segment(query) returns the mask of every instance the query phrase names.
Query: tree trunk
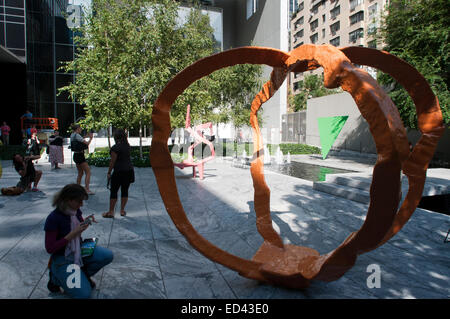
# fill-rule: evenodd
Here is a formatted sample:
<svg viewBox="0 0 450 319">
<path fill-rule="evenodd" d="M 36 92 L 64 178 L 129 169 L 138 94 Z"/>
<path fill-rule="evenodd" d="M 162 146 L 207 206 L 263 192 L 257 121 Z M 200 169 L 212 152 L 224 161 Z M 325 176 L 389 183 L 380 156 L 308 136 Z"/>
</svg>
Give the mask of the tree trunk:
<svg viewBox="0 0 450 319">
<path fill-rule="evenodd" d="M 110 131 L 110 127 L 108 127 L 107 130 L 108 144 L 109 149 L 111 149 L 111 142 L 110 140 L 111 136 Z"/>
<path fill-rule="evenodd" d="M 143 157 L 142 140 L 142 123 L 140 120 L 139 127 L 139 146 L 140 158 L 142 161 Z"/>
</svg>

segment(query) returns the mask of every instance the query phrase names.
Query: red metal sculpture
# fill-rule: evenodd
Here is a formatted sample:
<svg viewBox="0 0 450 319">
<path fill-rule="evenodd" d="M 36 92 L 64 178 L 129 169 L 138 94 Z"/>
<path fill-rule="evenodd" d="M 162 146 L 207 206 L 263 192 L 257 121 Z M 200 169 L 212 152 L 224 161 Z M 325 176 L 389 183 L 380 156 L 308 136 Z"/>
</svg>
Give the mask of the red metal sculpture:
<svg viewBox="0 0 450 319">
<path fill-rule="evenodd" d="M 154 130 L 151 161 L 162 199 L 171 218 L 179 231 L 184 235 L 191 245 L 208 258 L 238 272 L 245 277 L 293 288 L 306 288 L 312 280 L 332 281 L 339 278 L 354 265 L 358 255 L 372 250 L 383 244 L 398 232 L 412 215 L 421 198 L 428 166 L 444 128 L 439 102 L 423 77 L 412 66 L 386 52 L 360 47 L 350 47 L 339 49 L 329 45 L 303 45 L 288 53 L 269 48 L 245 47 L 230 50 L 199 60 L 181 72 L 167 84 L 155 103 L 152 116 Z M 329 88 L 340 87 L 352 95 L 362 115 L 368 123 L 376 145 L 378 158 L 373 170 L 373 177 L 370 193 L 370 202 L 365 222 L 357 232 L 352 233 L 334 250 L 324 255 L 311 248 L 292 245 L 284 245 L 281 238 L 273 228 L 270 213 L 270 191 L 264 180 L 263 165 L 263 145 L 256 115 L 261 105 L 269 99 L 281 85 L 289 72 L 302 72 L 320 67 L 324 67 L 324 85 Z M 270 80 L 265 84 L 252 103 L 250 122 L 252 126 L 255 153 L 251 168 L 254 190 L 254 203 L 257 220 L 257 228 L 264 241 L 252 260 L 243 259 L 220 249 L 208 241 L 197 232 L 187 218 L 176 189 L 173 165 L 166 142 L 170 134 L 170 108 L 174 101 L 191 83 L 221 68 L 245 63 L 265 64 L 274 68 Z M 408 91 L 416 106 L 419 128 L 423 135 L 411 152 L 403 125 L 397 109 L 391 100 L 378 85 L 376 81 L 363 70 L 354 66 L 352 62 L 361 65 L 371 66 L 391 75 Z M 400 175 L 401 170 L 409 179 L 409 188 L 406 197 L 399 209 L 401 180 Z"/>
<path fill-rule="evenodd" d="M 185 124 L 185 128 L 189 133 L 190 135 L 194 137 L 195 142 L 188 149 L 188 158 L 180 163 L 176 163 L 172 164 L 182 169 L 185 167 L 193 167 L 193 177 L 196 178 L 196 167 L 200 168 L 199 169 L 199 175 L 200 179 L 204 179 L 204 164 L 208 161 L 212 160 L 215 156 L 215 152 L 213 144 L 203 136 L 203 130 L 208 129 L 210 130 L 210 136 L 213 136 L 213 127 L 211 122 L 206 123 L 198 125 L 191 129 L 190 106 L 189 104 L 187 107 L 187 112 Z M 195 147 L 200 143 L 204 143 L 208 145 L 210 149 L 211 155 L 200 160 L 194 160 L 193 152 Z"/>
</svg>

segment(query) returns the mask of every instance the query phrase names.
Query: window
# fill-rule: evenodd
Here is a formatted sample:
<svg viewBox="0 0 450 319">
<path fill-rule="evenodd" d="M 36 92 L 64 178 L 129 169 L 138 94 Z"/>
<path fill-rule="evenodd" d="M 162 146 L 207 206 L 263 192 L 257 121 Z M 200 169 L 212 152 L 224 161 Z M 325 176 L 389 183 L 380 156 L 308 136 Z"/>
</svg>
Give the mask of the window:
<svg viewBox="0 0 450 319">
<path fill-rule="evenodd" d="M 295 33 L 294 36 L 294 42 L 298 41 L 300 39 L 304 36 L 304 29 L 301 29 L 301 30 Z"/>
<path fill-rule="evenodd" d="M 322 22 L 326 22 L 326 16 L 324 13 L 322 16 Z"/>
<path fill-rule="evenodd" d="M 304 42 L 301 42 L 297 44 L 294 46 L 294 49 L 304 44 Z"/>
<path fill-rule="evenodd" d="M 376 3 L 368 7 L 369 19 L 371 20 L 376 18 L 378 9 L 378 4 Z"/>
<path fill-rule="evenodd" d="M 318 26 L 318 19 L 315 20 L 310 23 L 310 26 L 311 32 L 314 32 L 315 30 Z"/>
<path fill-rule="evenodd" d="M 349 33 L 349 42 L 353 43 L 357 41 L 358 40 L 356 39 L 363 38 L 364 34 L 363 28 L 360 28 L 354 31 Z"/>
<path fill-rule="evenodd" d="M 322 29 L 322 38 L 325 38 L 325 29 Z"/>
<path fill-rule="evenodd" d="M 4 30 L 4 26 L 5 27 L 3 22 L 0 22 L 0 45 L 5 46 Z"/>
<path fill-rule="evenodd" d="M 304 8 L 304 2 L 301 2 L 298 6 L 297 12 L 298 10 L 298 12 L 303 10 Z"/>
<path fill-rule="evenodd" d="M 5 0 L 5 1 L 4 5 L 7 6 L 12 7 L 23 8 L 24 6 L 24 1 L 22 0 Z"/>
<path fill-rule="evenodd" d="M 337 47 L 338 46 L 340 45 L 340 38 L 339 36 L 335 38 L 331 40 L 330 39 L 330 44 Z"/>
<path fill-rule="evenodd" d="M 316 33 L 311 36 L 310 37 L 311 43 L 314 44 L 318 41 L 318 33 Z"/>
<path fill-rule="evenodd" d="M 368 34 L 372 35 L 375 34 L 378 27 L 377 23 L 376 22 L 374 23 L 370 23 L 368 26 Z"/>
<path fill-rule="evenodd" d="M 330 27 L 330 31 L 333 36 L 340 30 L 340 21 L 337 21 L 337 22 L 331 25 Z"/>
<path fill-rule="evenodd" d="M 368 42 L 368 48 L 371 48 L 376 49 L 377 47 L 376 40 L 371 40 L 373 41 Z"/>
<path fill-rule="evenodd" d="M 247 0 L 247 8 L 246 12 L 247 14 L 246 18 L 248 19 L 257 11 L 258 7 L 258 0 Z"/>
<path fill-rule="evenodd" d="M 337 19 L 336 18 L 340 13 L 340 6 L 338 6 L 334 8 L 330 11 L 330 16 L 331 20 Z"/>
<path fill-rule="evenodd" d="M 303 16 L 299 18 L 295 23 L 295 28 L 297 28 L 304 23 L 304 18 Z"/>
<path fill-rule="evenodd" d="M 363 0 L 350 0 L 350 9 L 351 11 L 355 10 L 355 7 L 361 4 L 363 4 Z"/>
<path fill-rule="evenodd" d="M 9 48 L 13 48 L 24 49 L 25 47 L 25 28 L 24 24 L 7 23 L 6 26 L 6 46 Z"/>
<path fill-rule="evenodd" d="M 351 17 L 350 15 L 350 25 L 352 25 L 356 23 L 364 20 L 364 12 L 362 11 L 361 11 L 357 12 L 358 13 L 352 15 Z"/>
</svg>

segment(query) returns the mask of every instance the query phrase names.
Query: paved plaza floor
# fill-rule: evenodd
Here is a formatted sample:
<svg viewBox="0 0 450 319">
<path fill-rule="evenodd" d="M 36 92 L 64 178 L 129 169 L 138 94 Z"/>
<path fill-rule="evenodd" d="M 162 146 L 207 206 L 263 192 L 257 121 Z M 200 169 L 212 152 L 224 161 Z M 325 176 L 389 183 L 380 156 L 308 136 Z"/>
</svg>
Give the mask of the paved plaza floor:
<svg viewBox="0 0 450 319">
<path fill-rule="evenodd" d="M 352 298 L 450 298 L 450 244 L 442 242 L 450 226 L 450 216 L 421 209 L 417 209 L 410 220 L 399 233 L 386 244 L 371 252 L 359 256 L 354 267 L 338 280 L 329 283 L 316 281 L 306 290 L 295 290 L 272 286 L 242 277 L 237 273 L 209 260 L 192 248 L 174 226 L 165 209 L 151 168 L 136 168 L 136 182 L 131 186 L 126 218 L 116 213 L 116 219 L 105 219 L 100 216 L 109 206 L 109 192 L 106 187 L 106 168 L 92 167 L 91 189 L 96 193 L 83 203 L 83 215 L 94 214 L 98 221 L 84 233 L 83 237 L 99 237 L 99 245 L 110 248 L 114 254 L 114 261 L 93 277 L 98 287 L 92 292 L 92 298 L 127 298 L 236 299 L 255 298 L 259 299 Z M 77 169 L 69 163 L 59 170 L 52 170 L 44 159 L 36 167 L 44 171 L 39 187 L 41 192 L 29 192 L 13 197 L 0 196 L 0 298 L 29 298 L 33 299 L 68 298 L 63 294 L 50 293 L 46 287 L 48 280 L 47 262 L 49 257 L 44 247 L 44 222 L 51 209 L 51 199 L 55 192 L 67 184 L 75 182 Z M 205 180 L 191 178 L 192 169 L 176 170 L 176 180 L 179 194 L 189 219 L 200 234 L 217 246 L 240 257 L 250 259 L 261 245 L 262 239 L 256 229 L 251 175 L 248 168 L 233 167 L 229 161 L 218 158 L 205 165 Z M 271 214 L 274 227 L 286 243 L 311 247 L 324 254 L 338 246 L 350 233 L 359 229 L 365 220 L 367 205 L 313 190 L 310 181 L 266 171 L 266 180 L 271 190 Z M 0 180 L 0 188 L 15 185 L 19 179 L 10 161 L 2 161 L 3 175 Z M 369 266 L 374 264 L 379 266 L 381 275 L 380 288 L 369 288 L 366 281 L 372 273 Z M 359 171 L 369 171 L 372 164 L 330 159 L 329 162 L 339 162 Z"/>
</svg>

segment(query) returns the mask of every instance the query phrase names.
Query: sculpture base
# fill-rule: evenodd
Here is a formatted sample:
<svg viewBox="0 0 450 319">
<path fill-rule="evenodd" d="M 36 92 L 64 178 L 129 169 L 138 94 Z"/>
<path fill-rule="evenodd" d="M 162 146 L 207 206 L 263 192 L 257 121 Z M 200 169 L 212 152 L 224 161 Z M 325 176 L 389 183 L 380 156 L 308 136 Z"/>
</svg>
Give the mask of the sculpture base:
<svg viewBox="0 0 450 319">
<path fill-rule="evenodd" d="M 311 266 L 320 255 L 316 250 L 306 247 L 291 245 L 286 245 L 282 248 L 272 245 L 266 241 L 261 246 L 254 256 L 252 260 L 262 264 L 260 268 L 261 275 L 270 283 L 296 289 L 307 288 L 314 273 L 313 269 L 311 269 Z"/>
</svg>

